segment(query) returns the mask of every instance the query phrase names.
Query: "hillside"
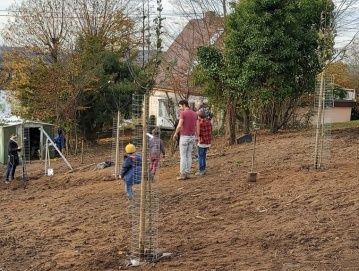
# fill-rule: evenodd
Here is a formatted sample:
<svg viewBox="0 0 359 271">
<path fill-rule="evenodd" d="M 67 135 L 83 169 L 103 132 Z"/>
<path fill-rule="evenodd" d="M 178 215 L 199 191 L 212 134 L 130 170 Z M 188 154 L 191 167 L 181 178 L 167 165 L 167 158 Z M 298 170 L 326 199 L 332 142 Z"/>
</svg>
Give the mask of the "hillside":
<svg viewBox="0 0 359 271">
<path fill-rule="evenodd" d="M 248 183 L 246 179 L 250 164 L 251 148 L 250 144 L 223 147 L 223 139 L 218 138 L 209 153 L 208 174 L 204 177 L 196 177 L 186 181 L 177 181 L 175 177 L 179 167 L 177 156 L 165 158 L 155 185 L 160 200 L 158 237 L 160 250 L 174 253 L 174 257 L 154 264 L 149 264 L 132 270 L 277 270 L 359 270 L 359 162 L 357 155 L 359 144 L 359 127 L 332 130 L 331 163 L 324 169 L 315 171 L 311 168 L 313 132 L 287 132 L 274 135 L 262 133 L 258 136 L 257 169 L 260 174 L 257 183 Z M 113 179 L 113 167 L 100 170 L 87 169 L 69 173 L 60 160 L 52 162 L 56 174 L 52 177 L 43 177 L 43 163 L 33 163 L 27 168 L 31 179 L 29 186 L 24 190 L 16 183 L 8 187 L 0 183 L 0 271 L 47 271 L 62 270 L 97 271 L 126 270 L 124 263 L 130 247 L 131 228 L 128 209 L 129 203 L 126 199 L 122 184 Z M 110 157 L 110 145 L 103 145 L 92 149 L 86 154 L 85 163 L 101 162 Z M 78 157 L 68 157 L 72 164 L 80 166 Z"/>
</svg>

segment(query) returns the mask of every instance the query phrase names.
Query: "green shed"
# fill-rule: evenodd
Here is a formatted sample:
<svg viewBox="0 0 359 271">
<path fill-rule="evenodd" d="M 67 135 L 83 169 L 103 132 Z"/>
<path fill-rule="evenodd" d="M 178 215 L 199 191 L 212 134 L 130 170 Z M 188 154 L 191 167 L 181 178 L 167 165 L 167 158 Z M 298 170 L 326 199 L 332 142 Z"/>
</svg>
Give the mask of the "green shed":
<svg viewBox="0 0 359 271">
<path fill-rule="evenodd" d="M 0 163 L 6 164 L 8 159 L 8 154 L 7 152 L 9 139 L 12 134 L 17 134 L 18 138 L 18 145 L 23 147 L 21 151 L 19 155 L 24 157 L 26 161 L 41 159 L 43 158 L 44 151 L 44 145 L 46 141 L 45 135 L 41 131 L 41 127 L 52 139 L 54 135 L 54 125 L 47 123 L 31 121 L 25 121 L 19 123 L 7 124 L 0 126 Z"/>
</svg>

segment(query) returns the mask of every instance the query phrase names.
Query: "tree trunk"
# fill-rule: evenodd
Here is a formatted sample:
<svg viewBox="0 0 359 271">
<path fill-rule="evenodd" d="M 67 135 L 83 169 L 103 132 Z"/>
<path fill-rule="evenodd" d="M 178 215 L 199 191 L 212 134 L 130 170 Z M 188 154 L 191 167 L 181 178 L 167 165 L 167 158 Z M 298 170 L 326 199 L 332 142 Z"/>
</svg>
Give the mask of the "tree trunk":
<svg viewBox="0 0 359 271">
<path fill-rule="evenodd" d="M 245 134 L 248 134 L 250 131 L 250 113 L 248 109 L 244 109 L 243 112 L 243 130 Z"/>
<path fill-rule="evenodd" d="M 222 133 L 225 129 L 226 123 L 226 119 L 227 111 L 225 110 L 224 109 L 221 113 L 222 117 L 221 115 L 221 122 L 220 131 L 222 131 Z"/>
<path fill-rule="evenodd" d="M 272 133 L 276 133 L 278 131 L 278 127 L 277 122 L 278 122 L 278 118 L 276 110 L 276 104 L 274 100 L 272 102 L 271 114 L 270 129 L 270 130 Z"/>
<path fill-rule="evenodd" d="M 236 138 L 235 124 L 236 124 L 235 112 L 234 104 L 235 104 L 232 97 L 228 97 L 227 99 L 226 112 L 226 126 L 225 133 L 228 144 L 231 145 L 235 144 Z"/>
</svg>

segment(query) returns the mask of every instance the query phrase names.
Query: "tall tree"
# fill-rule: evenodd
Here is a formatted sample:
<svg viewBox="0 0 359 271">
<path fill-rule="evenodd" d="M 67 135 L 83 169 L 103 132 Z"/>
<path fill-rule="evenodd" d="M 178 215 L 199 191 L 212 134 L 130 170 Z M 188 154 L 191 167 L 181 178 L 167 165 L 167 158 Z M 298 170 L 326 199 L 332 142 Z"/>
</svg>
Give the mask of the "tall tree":
<svg viewBox="0 0 359 271">
<path fill-rule="evenodd" d="M 82 38 L 95 37 L 100 40 L 103 47 L 119 49 L 120 48 L 125 48 L 132 45 L 135 37 L 134 32 L 134 20 L 130 18 L 127 14 L 130 14 L 138 7 L 140 0 L 127 0 L 123 1 L 113 0 L 75 0 L 72 4 L 72 8 L 75 13 L 76 17 L 75 23 L 78 33 L 81 33 Z"/>
<path fill-rule="evenodd" d="M 47 60 L 51 62 L 57 62 L 62 48 L 67 45 L 71 40 L 70 32 L 72 26 L 71 13 L 67 0 L 26 0 L 19 4 L 15 4 L 10 7 L 16 20 L 11 20 L 4 29 L 2 35 L 6 44 L 13 47 L 30 49 L 33 53 L 37 53 L 47 57 Z"/>
<path fill-rule="evenodd" d="M 350 71 L 350 67 L 348 64 L 341 61 L 337 61 L 327 65 L 326 70 L 327 74 L 334 76 L 334 84 L 344 88 L 355 88 L 355 85 L 352 79 Z"/>
<path fill-rule="evenodd" d="M 20 5 L 14 4 L 11 9 L 15 11 L 15 20 L 11 20 L 4 29 L 2 34 L 7 45 L 14 49 L 9 50 L 4 58 L 4 70 L 12 76 L 7 76 L 8 81 L 7 88 L 12 91 L 20 100 L 25 116 L 37 119 L 52 120 L 58 124 L 62 122 L 61 115 L 62 110 L 67 110 L 61 106 L 62 104 L 61 98 L 65 98 L 69 90 L 64 82 L 66 81 L 64 72 L 66 64 L 64 57 L 71 41 L 71 29 L 72 23 L 70 17 L 71 12 L 68 5 L 68 1 L 64 0 L 25 0 Z M 18 79 L 22 77 L 28 79 L 28 83 L 25 88 L 22 80 Z M 27 67 L 15 64 L 19 61 L 21 63 L 28 63 Z M 17 76 L 22 73 L 21 77 Z"/>
<path fill-rule="evenodd" d="M 286 124 L 294 110 L 299 97 L 304 93 L 312 90 L 317 72 L 321 70 L 321 64 L 318 55 L 323 54 L 322 59 L 332 58 L 327 48 L 333 45 L 334 35 L 320 36 L 320 29 L 325 18 L 325 25 L 329 25 L 333 19 L 334 3 L 329 0 L 298 0 L 294 1 L 280 0 L 243 0 L 235 5 L 234 12 L 228 16 L 226 37 L 225 42 L 229 76 L 229 83 L 232 89 L 236 89 L 238 94 L 247 99 L 245 105 L 254 99 L 260 99 L 264 105 L 263 122 L 269 125 L 271 131 L 275 132 Z"/>
<path fill-rule="evenodd" d="M 86 110 L 92 110 L 97 107 L 96 102 L 101 100 L 107 94 L 103 83 L 112 80 L 104 68 L 106 57 L 112 52 L 115 58 L 119 58 L 127 48 L 136 46 L 138 37 L 134 34 L 135 24 L 133 20 L 126 16 L 139 1 L 90 0 L 79 0 L 74 1 L 66 0 L 25 0 L 19 5 L 14 5 L 11 9 L 15 11 L 15 20 L 10 22 L 4 30 L 3 35 L 7 45 L 13 48 L 4 56 L 3 76 L 6 80 L 8 89 L 14 93 L 21 103 L 20 115 L 30 118 L 52 121 L 59 125 L 77 127 L 77 122 L 86 119 L 80 118 Z M 95 122 L 100 123 L 105 117 L 100 116 Z M 87 123 L 81 123 L 82 128 Z"/>
<path fill-rule="evenodd" d="M 359 88 L 359 38 L 357 38 L 351 45 L 348 49 L 347 52 L 346 62 L 347 64 L 349 75 L 350 80 L 352 85 L 352 88 L 355 88 L 358 92 Z"/>
</svg>

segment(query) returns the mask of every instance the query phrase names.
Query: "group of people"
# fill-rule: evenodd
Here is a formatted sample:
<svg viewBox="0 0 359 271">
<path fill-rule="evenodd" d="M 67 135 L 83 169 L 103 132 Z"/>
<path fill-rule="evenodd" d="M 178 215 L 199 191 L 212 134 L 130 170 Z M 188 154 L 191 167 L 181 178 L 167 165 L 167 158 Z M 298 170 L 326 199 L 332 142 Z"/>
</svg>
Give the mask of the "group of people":
<svg viewBox="0 0 359 271">
<path fill-rule="evenodd" d="M 190 178 L 192 163 L 192 152 L 197 140 L 198 158 L 198 163 L 199 167 L 196 175 L 203 176 L 206 172 L 206 161 L 207 151 L 211 145 L 212 131 L 211 115 L 205 107 L 200 107 L 196 112 L 191 109 L 190 108 L 187 100 L 181 100 L 178 104 L 180 111 L 179 121 L 172 139 L 176 141 L 179 136 L 180 165 L 180 176 L 177 177 L 178 180 L 185 180 Z"/>
<path fill-rule="evenodd" d="M 197 176 L 203 176 L 206 172 L 206 158 L 208 149 L 211 145 L 212 134 L 211 113 L 204 107 L 199 107 L 196 112 L 190 108 L 187 100 L 181 100 L 178 104 L 180 112 L 179 119 L 172 139 L 179 142 L 180 162 L 180 174 L 176 180 L 185 180 L 190 178 L 192 163 L 192 153 L 195 146 L 197 146 L 198 167 Z M 142 165 L 142 158 L 141 153 L 137 152 L 135 144 L 128 144 L 125 148 L 125 154 L 120 177 L 124 182 L 127 195 L 131 200 L 133 197 L 133 185 L 141 183 Z M 149 142 L 148 140 L 150 162 L 148 175 L 149 179 L 153 180 L 157 170 L 161 156 L 165 158 L 165 150 L 163 142 L 159 136 L 159 128 L 154 128 L 149 136 Z M 16 168 L 19 163 L 19 156 L 18 154 L 21 150 L 21 146 L 19 147 L 16 141 L 17 137 L 14 133 L 10 139 L 8 147 L 8 160 L 5 183 L 9 183 L 12 179 L 13 181 Z M 60 151 L 65 147 L 65 138 L 61 129 L 59 129 L 54 141 Z"/>
<path fill-rule="evenodd" d="M 176 180 L 186 180 L 190 178 L 192 163 L 192 153 L 196 143 L 198 151 L 198 170 L 194 175 L 203 176 L 206 172 L 206 162 L 207 152 L 211 145 L 212 135 L 212 125 L 211 121 L 212 115 L 206 107 L 199 107 L 196 112 L 190 108 L 187 100 L 181 100 L 178 104 L 180 112 L 179 121 L 177 125 L 173 136 L 173 140 L 177 141 L 179 137 L 180 167 L 180 174 Z M 125 182 L 125 189 L 129 199 L 133 199 L 133 184 L 140 184 L 142 169 L 142 158 L 140 153 L 136 152 L 136 147 L 132 144 L 128 144 L 125 148 L 125 154 L 120 178 Z M 161 154 L 165 157 L 165 150 L 163 142 L 159 137 L 159 131 L 156 127 L 149 136 L 149 147 L 150 159 L 149 178 L 153 180 L 155 174 L 160 160 Z"/>
</svg>

